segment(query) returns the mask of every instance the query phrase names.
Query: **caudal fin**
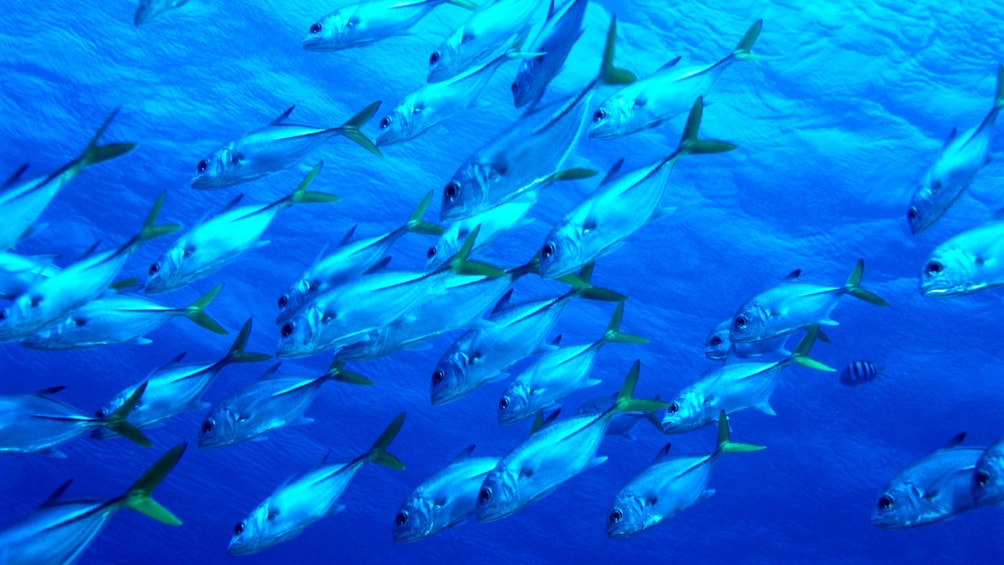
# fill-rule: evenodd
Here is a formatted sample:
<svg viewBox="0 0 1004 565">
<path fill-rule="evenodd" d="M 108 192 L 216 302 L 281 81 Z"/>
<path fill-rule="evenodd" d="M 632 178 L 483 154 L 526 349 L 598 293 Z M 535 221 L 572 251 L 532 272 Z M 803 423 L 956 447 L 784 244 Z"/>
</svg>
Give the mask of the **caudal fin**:
<svg viewBox="0 0 1004 565">
<path fill-rule="evenodd" d="M 721 410 L 718 422 L 718 437 L 716 450 L 714 455 L 724 454 L 743 453 L 764 450 L 765 446 L 743 443 L 734 443 L 730 441 L 730 432 L 727 417 L 725 410 Z"/>
<path fill-rule="evenodd" d="M 668 404 L 657 400 L 641 399 L 636 399 L 632 397 L 639 377 L 640 369 L 640 360 L 636 360 L 629 372 L 620 390 L 617 394 L 615 400 L 614 405 L 600 416 L 610 418 L 618 414 L 630 412 L 641 412 L 645 413 L 652 412 L 666 408 Z"/>
<path fill-rule="evenodd" d="M 560 277 L 557 280 L 573 287 L 572 291 L 582 298 L 592 300 L 614 302 L 621 302 L 627 300 L 627 296 L 614 291 L 593 286 L 590 282 L 595 263 L 589 263 L 577 274 L 571 274 Z"/>
<path fill-rule="evenodd" d="M 808 356 L 810 351 L 820 332 L 818 325 L 813 325 L 808 328 L 805 335 L 791 355 L 790 360 L 802 366 L 820 371 L 831 372 L 835 372 L 835 369 L 813 359 Z"/>
<path fill-rule="evenodd" d="M 423 217 L 432 199 L 433 194 L 430 190 L 424 197 L 408 219 L 404 227 L 405 231 L 416 233 L 431 235 L 440 235 L 444 232 L 444 228 L 436 224 L 423 221 Z"/>
<path fill-rule="evenodd" d="M 757 58 L 752 53 L 752 48 L 759 36 L 761 32 L 763 24 L 762 18 L 754 22 L 743 36 L 734 49 L 731 56 L 738 60 L 748 60 Z"/>
<path fill-rule="evenodd" d="M 180 229 L 178 224 L 156 225 L 156 219 L 162 206 L 166 193 L 162 192 L 158 197 L 145 220 L 143 227 L 139 235 L 134 239 L 137 245 L 140 243 L 172 233 Z"/>
<path fill-rule="evenodd" d="M 104 133 L 108 126 L 116 116 L 119 110 L 117 107 L 105 120 L 78 158 L 74 162 L 71 167 L 74 175 L 78 173 L 85 168 L 92 165 L 115 158 L 131 151 L 136 145 L 136 143 L 113 143 L 105 145 L 99 145 L 100 138 Z"/>
<path fill-rule="evenodd" d="M 383 157 L 383 155 L 374 143 L 361 132 L 359 128 L 363 126 L 377 111 L 381 105 L 381 101 L 376 101 L 367 106 L 347 121 L 337 128 L 340 134 L 351 140 L 377 156 Z"/>
<path fill-rule="evenodd" d="M 323 161 L 317 164 L 307 175 L 294 191 L 294 192 L 284 199 L 277 202 L 285 202 L 290 205 L 305 203 L 327 203 L 337 201 L 339 197 L 332 194 L 317 192 L 311 192 L 307 190 L 321 170 L 323 166 Z"/>
<path fill-rule="evenodd" d="M 860 287 L 860 285 L 863 275 L 864 264 L 863 259 L 859 259 L 847 280 L 845 287 L 846 292 L 852 296 L 878 306 L 889 306 L 888 302 L 875 294 Z"/>
<path fill-rule="evenodd" d="M 222 288 L 224 284 L 220 284 L 215 287 L 190 305 L 184 309 L 184 316 L 196 324 L 212 332 L 220 334 L 227 334 L 228 332 L 217 322 L 203 311 L 216 296 Z"/>
<path fill-rule="evenodd" d="M 115 504 L 120 507 L 125 507 L 140 513 L 160 522 L 170 525 L 177 526 L 182 524 L 181 520 L 151 497 L 151 493 L 176 465 L 187 447 L 187 443 L 183 443 L 171 449 L 155 462 L 140 478 L 136 480 L 122 496 L 115 500 Z"/>
<path fill-rule="evenodd" d="M 614 62 L 616 35 L 616 15 L 613 15 L 609 26 L 604 49 L 603 57 L 599 73 L 594 83 L 602 83 L 610 85 L 626 85 L 634 82 L 638 79 L 635 74 L 629 71 L 615 67 Z"/>
<path fill-rule="evenodd" d="M 329 368 L 326 378 L 343 383 L 365 386 L 371 386 L 375 384 L 373 381 L 357 373 L 344 370 L 344 362 L 335 360 Z"/>
<path fill-rule="evenodd" d="M 497 278 L 503 276 L 506 272 L 493 266 L 481 262 L 473 261 L 469 261 L 469 256 L 475 245 L 482 226 L 478 225 L 466 237 L 460 249 L 442 269 L 451 271 L 457 274 L 476 276 L 483 276 L 489 278 Z"/>
<path fill-rule="evenodd" d="M 245 351 L 252 328 L 252 320 L 250 317 L 243 325 L 241 329 L 223 361 L 226 363 L 249 363 L 265 361 L 271 359 L 271 355 L 249 352 Z"/>
<path fill-rule="evenodd" d="M 125 420 L 138 403 L 147 387 L 147 382 L 144 382 L 133 392 L 121 406 L 105 419 L 97 420 L 100 426 L 104 427 L 117 434 L 145 447 L 151 447 L 151 441 L 136 427 Z"/>
<path fill-rule="evenodd" d="M 370 461 L 394 470 L 404 470 L 405 466 L 400 459 L 386 451 L 400 430 L 406 417 L 406 413 L 402 412 L 393 420 L 375 442 L 367 455 L 367 459 Z"/>
<path fill-rule="evenodd" d="M 640 336 L 619 331 L 620 325 L 622 321 L 624 309 L 624 302 L 619 302 L 600 342 L 601 343 L 617 343 L 644 344 L 650 341 L 646 338 Z"/>
<path fill-rule="evenodd" d="M 667 163 L 673 161 L 684 155 L 719 153 L 734 150 L 737 146 L 729 142 L 714 140 L 704 140 L 698 139 L 698 134 L 703 117 L 703 97 L 698 97 L 689 114 L 680 143 L 676 151 L 666 159 Z"/>
</svg>

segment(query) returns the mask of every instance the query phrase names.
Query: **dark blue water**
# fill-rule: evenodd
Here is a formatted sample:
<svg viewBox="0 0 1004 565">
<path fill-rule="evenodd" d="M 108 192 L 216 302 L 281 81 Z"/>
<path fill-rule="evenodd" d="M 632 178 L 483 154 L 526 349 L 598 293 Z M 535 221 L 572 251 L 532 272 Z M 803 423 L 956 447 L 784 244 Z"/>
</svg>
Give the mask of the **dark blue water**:
<svg viewBox="0 0 1004 565">
<path fill-rule="evenodd" d="M 1001 508 L 978 509 L 947 522 L 908 531 L 878 531 L 868 521 L 880 488 L 894 473 L 966 430 L 972 445 L 987 445 L 1004 431 L 1000 291 L 944 300 L 924 299 L 917 291 L 917 274 L 934 245 L 988 217 L 1001 203 L 1002 164 L 992 162 L 945 218 L 918 239 L 910 235 L 904 217 L 910 191 L 953 126 L 975 126 L 990 107 L 996 64 L 1004 55 L 999 26 L 1004 10 L 995 2 L 959 9 L 935 2 L 734 2 L 721 9 L 703 2 L 632 2 L 594 1 L 586 15 L 586 31 L 551 93 L 569 93 L 593 76 L 610 11 L 619 17 L 618 63 L 644 76 L 679 54 L 690 63 L 710 63 L 726 54 L 755 18 L 766 20 L 756 51 L 772 58 L 730 67 L 708 100 L 703 133 L 738 144 L 735 152 L 681 160 L 665 199 L 679 211 L 641 230 L 621 249 L 598 263 L 593 282 L 629 295 L 623 330 L 651 338 L 649 346 L 612 345 L 603 350 L 595 373 L 605 384 L 569 399 L 568 406 L 617 388 L 634 358 L 643 362 L 638 394 L 671 396 L 714 366 L 702 356 L 704 335 L 748 297 L 800 267 L 805 281 L 839 285 L 860 256 L 866 260 L 865 285 L 891 302 L 885 310 L 848 298 L 837 307 L 830 345 L 818 344 L 812 356 L 837 368 L 858 357 L 886 367 L 877 381 L 850 389 L 832 375 L 796 368 L 786 374 L 772 400 L 776 418 L 749 410 L 733 418 L 734 439 L 769 446 L 762 452 L 723 458 L 715 468 L 714 497 L 657 528 L 629 540 L 608 541 L 603 524 L 609 502 L 622 485 L 645 467 L 667 440 L 650 427 L 639 428 L 636 441 L 610 437 L 599 450 L 610 461 L 568 482 L 550 496 L 499 523 L 470 523 L 411 546 L 392 545 L 390 528 L 400 500 L 472 442 L 480 454 L 502 455 L 526 437 L 528 425 L 499 428 L 494 407 L 504 383 L 489 385 L 451 405 L 429 406 L 429 375 L 455 334 L 436 338 L 431 348 L 350 366 L 378 382 L 373 388 L 328 384 L 308 413 L 315 423 L 269 433 L 270 440 L 205 452 L 194 447 L 202 413 L 187 413 L 150 432 L 155 448 L 81 438 L 64 446 L 65 460 L 27 455 L 0 458 L 0 527 L 26 514 L 67 478 L 75 478 L 70 496 L 115 497 L 168 447 L 187 440 L 190 450 L 154 496 L 185 521 L 175 529 L 130 512 L 120 512 L 82 558 L 84 563 L 224 562 L 232 527 L 288 477 L 310 469 L 329 451 L 346 460 L 363 452 L 395 414 L 406 409 L 409 418 L 391 450 L 408 464 L 405 472 L 365 467 L 344 495 L 345 511 L 315 524 L 299 537 L 244 562 L 600 562 L 679 559 L 719 562 L 987 562 L 1004 553 Z M 19 247 L 25 253 L 60 253 L 64 265 L 97 240 L 114 246 L 134 233 L 157 193 L 168 191 L 162 219 L 190 226 L 243 191 L 246 201 L 267 202 L 291 191 L 303 174 L 295 170 L 224 190 L 206 193 L 187 188 L 197 161 L 221 143 L 268 122 L 293 103 L 297 122 L 334 126 L 374 99 L 392 105 L 425 81 L 427 55 L 466 15 L 462 9 L 439 7 L 408 36 L 336 54 L 303 51 L 299 43 L 308 26 L 337 2 L 192 2 L 146 27 L 132 26 L 133 3 L 51 1 L 7 4 L 0 32 L 0 171 L 12 171 L 27 160 L 36 174 L 55 169 L 77 153 L 112 108 L 123 108 L 105 139 L 141 142 L 130 155 L 84 172 L 51 204 L 42 219 L 49 227 Z M 183 350 L 192 361 L 217 359 L 245 318 L 255 317 L 251 350 L 274 351 L 275 298 L 327 243 L 336 241 L 354 223 L 362 236 L 393 230 L 427 191 L 437 192 L 468 153 L 517 118 L 508 89 L 517 63 L 500 69 L 485 93 L 486 105 L 378 158 L 339 138 L 317 153 L 326 165 L 313 188 L 342 196 L 335 205 L 297 207 L 281 214 L 265 236 L 272 243 L 164 300 L 182 306 L 222 281 L 226 285 L 209 312 L 233 333 L 218 337 L 179 319 L 149 336 L 155 343 L 63 352 L 29 351 L 13 343 L 0 347 L 0 389 L 7 394 L 66 384 L 62 399 L 89 411 Z M 530 225 L 504 237 L 483 256 L 497 265 L 521 263 L 540 245 L 551 224 L 595 187 L 589 179 L 545 190 Z M 613 141 L 583 140 L 569 164 L 604 170 L 623 155 L 631 168 L 652 162 L 676 147 L 683 117 L 655 129 Z M 613 306 L 583 302 L 570 305 L 558 327 L 566 343 L 582 343 L 600 334 Z M 205 399 L 213 403 L 255 379 L 265 365 L 228 367 Z M 396 268 L 422 268 L 428 237 L 409 234 L 392 251 Z M 675 451 L 705 454 L 713 448 L 714 430 L 708 428 L 672 438 Z M 172 237 L 145 246 L 129 261 L 124 276 L 141 276 Z M 534 299 L 563 291 L 562 285 L 533 279 L 518 282 L 516 297 Z M 315 374 L 327 368 L 326 355 L 283 363 L 289 374 Z"/>
</svg>

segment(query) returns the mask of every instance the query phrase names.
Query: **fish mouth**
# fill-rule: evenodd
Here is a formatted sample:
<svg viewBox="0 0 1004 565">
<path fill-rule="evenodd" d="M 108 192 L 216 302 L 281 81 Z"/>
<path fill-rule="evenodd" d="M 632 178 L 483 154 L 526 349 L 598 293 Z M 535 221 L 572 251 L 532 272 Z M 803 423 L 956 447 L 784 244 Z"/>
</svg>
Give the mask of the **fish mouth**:
<svg viewBox="0 0 1004 565">
<path fill-rule="evenodd" d="M 214 184 L 210 178 L 206 175 L 197 175 L 191 179 L 190 183 L 190 187 L 194 189 L 203 189 L 201 190 L 220 188 L 220 186 Z"/>
</svg>

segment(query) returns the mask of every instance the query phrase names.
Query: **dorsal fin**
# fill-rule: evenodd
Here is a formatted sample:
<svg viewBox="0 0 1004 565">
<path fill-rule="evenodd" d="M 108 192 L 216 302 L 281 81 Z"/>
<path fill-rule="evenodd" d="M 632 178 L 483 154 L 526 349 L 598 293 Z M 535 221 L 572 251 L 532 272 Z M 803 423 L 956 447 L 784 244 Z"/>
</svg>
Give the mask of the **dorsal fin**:
<svg viewBox="0 0 1004 565">
<path fill-rule="evenodd" d="M 503 310 L 509 306 L 512 294 L 514 289 L 509 289 L 499 300 L 491 312 L 491 314 L 495 314 Z"/>
<path fill-rule="evenodd" d="M 358 226 L 358 224 L 355 224 L 347 231 L 338 244 L 339 247 L 346 245 L 350 242 L 354 234 L 354 232 Z"/>
<path fill-rule="evenodd" d="M 471 445 L 462 450 L 453 460 L 451 463 L 456 463 L 460 461 L 465 460 L 473 452 L 476 447 L 476 444 L 471 444 Z"/>
<path fill-rule="evenodd" d="M 961 432 L 950 439 L 943 447 L 943 449 L 953 448 L 961 444 L 966 439 L 967 432 Z"/>
<path fill-rule="evenodd" d="M 950 132 L 945 141 L 942 148 L 946 147 L 953 142 L 956 138 L 958 134 L 957 128 L 953 128 Z"/>
<path fill-rule="evenodd" d="M 531 429 L 530 436 L 531 436 L 552 423 L 556 420 L 561 410 L 557 409 L 545 417 L 543 410 L 538 411 Z"/>
<path fill-rule="evenodd" d="M 161 367 L 162 369 L 175 364 L 179 363 L 187 354 L 187 352 L 182 352 L 171 359 L 167 362 Z"/>
<path fill-rule="evenodd" d="M 3 184 L 0 187 L 5 188 L 9 187 L 13 185 L 18 182 L 23 174 L 29 167 L 29 163 L 24 163 L 4 180 Z"/>
<path fill-rule="evenodd" d="M 317 467 L 321 467 L 327 464 L 328 461 L 331 453 L 331 450 L 329 449 L 322 458 L 320 462 L 318 463 Z"/>
<path fill-rule="evenodd" d="M 798 279 L 801 273 L 801 269 L 796 269 L 783 278 L 784 281 L 793 281 Z"/>
<path fill-rule="evenodd" d="M 288 118 L 291 113 L 295 109 L 295 105 L 292 105 L 269 124 L 271 125 L 277 125 L 282 123 Z"/>
<path fill-rule="evenodd" d="M 668 458 L 670 453 L 672 443 L 666 443 L 657 453 L 653 460 L 653 464 L 660 462 Z"/>
<path fill-rule="evenodd" d="M 72 483 L 74 479 L 69 479 L 62 484 L 53 491 L 40 506 L 41 509 L 52 505 L 58 501 Z"/>
<path fill-rule="evenodd" d="M 80 255 L 78 256 L 77 260 L 78 262 L 92 255 L 97 249 L 101 242 L 100 240 L 96 240 L 96 241 Z"/>
<path fill-rule="evenodd" d="M 555 4 L 554 0 L 550 0 L 550 3 L 547 15 L 547 20 L 549 20 L 554 16 L 555 10 Z"/>
<path fill-rule="evenodd" d="M 36 391 L 31 394 L 38 396 L 46 396 L 58 393 L 66 388 L 65 386 L 61 385 L 47 388 Z"/>
<path fill-rule="evenodd" d="M 381 259 L 366 270 L 364 274 L 368 275 L 377 272 L 381 271 L 387 267 L 392 258 L 391 256 L 386 256 Z"/>
<path fill-rule="evenodd" d="M 217 215 L 221 215 L 235 208 L 243 198 L 244 194 L 240 193 L 220 209 L 217 213 Z"/>
<path fill-rule="evenodd" d="M 282 363 L 280 362 L 274 365 L 264 372 L 258 379 L 258 381 L 263 381 L 272 379 L 276 378 L 276 374 Z"/>
<path fill-rule="evenodd" d="M 562 334 L 558 334 L 551 342 L 551 345 L 557 347 L 560 343 L 562 338 Z"/>
<path fill-rule="evenodd" d="M 613 181 L 619 174 L 624 162 L 624 158 L 622 156 L 618 161 L 613 164 L 604 177 L 601 181 L 599 186 L 603 186 Z"/>
<path fill-rule="evenodd" d="M 681 56 L 677 56 L 677 57 L 671 60 L 658 69 L 657 72 L 661 72 L 661 71 L 669 69 L 677 65 L 677 63 L 681 60 Z"/>
</svg>

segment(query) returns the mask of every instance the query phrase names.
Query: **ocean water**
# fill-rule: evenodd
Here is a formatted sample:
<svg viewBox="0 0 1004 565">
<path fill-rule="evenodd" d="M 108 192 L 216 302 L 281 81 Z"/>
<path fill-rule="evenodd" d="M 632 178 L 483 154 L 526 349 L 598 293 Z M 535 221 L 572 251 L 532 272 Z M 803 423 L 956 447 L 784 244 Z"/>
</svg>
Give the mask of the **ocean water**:
<svg viewBox="0 0 1004 565">
<path fill-rule="evenodd" d="M 841 386 L 836 375 L 790 368 L 771 400 L 776 417 L 749 410 L 733 416 L 733 440 L 767 445 L 763 452 L 724 457 L 716 465 L 711 485 L 718 494 L 660 526 L 628 540 L 608 540 L 604 524 L 611 498 L 671 438 L 676 453 L 709 453 L 715 444 L 712 427 L 669 438 L 641 425 L 634 440 L 611 436 L 599 450 L 610 459 L 504 521 L 465 524 L 413 545 L 393 545 L 390 533 L 397 506 L 412 489 L 474 442 L 480 455 L 503 455 L 526 437 L 529 424 L 498 427 L 494 407 L 505 383 L 490 384 L 452 404 L 430 406 L 429 377 L 441 353 L 459 334 L 440 335 L 429 348 L 349 366 L 377 382 L 373 388 L 327 383 L 308 412 L 314 423 L 270 432 L 268 440 L 203 451 L 194 446 L 204 413 L 188 412 L 151 431 L 152 450 L 121 440 L 78 439 L 63 446 L 66 459 L 23 455 L 0 457 L 0 528 L 27 514 L 68 478 L 75 479 L 67 497 L 115 497 L 166 449 L 186 440 L 190 448 L 154 496 L 185 522 L 172 528 L 125 510 L 115 516 L 81 559 L 85 563 L 223 563 L 233 527 L 287 478 L 312 468 L 327 453 L 347 460 L 365 451 L 395 414 L 407 410 L 407 422 L 390 450 L 408 465 L 403 473 L 372 465 L 360 471 L 341 499 L 346 509 L 311 526 L 298 538 L 241 561 L 252 563 L 475 563 L 632 562 L 685 559 L 702 562 L 991 562 L 1004 555 L 1004 508 L 980 508 L 945 522 L 905 531 L 876 530 L 868 520 L 883 484 L 897 472 L 966 430 L 970 445 L 987 445 L 1004 433 L 1002 294 L 999 290 L 937 301 L 918 294 L 918 274 L 933 246 L 987 218 L 1004 203 L 1001 159 L 982 169 L 968 193 L 931 230 L 914 238 L 904 217 L 911 189 L 936 156 L 949 130 L 977 125 L 991 105 L 997 63 L 1004 58 L 1001 3 L 873 1 L 674 2 L 593 0 L 585 17 L 585 32 L 547 98 L 569 95 L 594 75 L 610 13 L 618 15 L 617 63 L 644 77 L 678 54 L 687 62 L 710 63 L 725 56 L 754 19 L 765 19 L 755 52 L 768 57 L 728 68 L 707 100 L 702 135 L 739 145 L 733 153 L 683 158 L 674 172 L 664 201 L 678 211 L 641 229 L 619 250 L 597 262 L 594 283 L 629 295 L 623 329 L 652 339 L 648 346 L 610 345 L 601 352 L 595 373 L 604 383 L 567 400 L 567 413 L 584 399 L 616 391 L 634 359 L 641 359 L 640 395 L 670 397 L 715 365 L 702 355 L 705 334 L 747 298 L 799 267 L 805 281 L 840 285 L 860 257 L 866 262 L 864 285 L 892 303 L 888 309 L 845 298 L 813 357 L 838 368 L 859 357 L 885 367 L 879 379 L 856 388 Z M 215 192 L 188 188 L 197 162 L 220 144 L 269 121 L 295 103 L 294 122 L 335 126 L 375 99 L 385 101 L 380 116 L 425 81 L 428 55 L 468 14 L 456 7 L 440 6 L 404 37 L 341 52 L 308 52 L 299 45 L 311 22 L 345 2 L 193 1 L 144 27 L 132 25 L 133 2 L 14 1 L 5 6 L 0 33 L 0 171 L 12 171 L 28 160 L 35 175 L 55 169 L 76 155 L 112 108 L 122 107 L 105 140 L 140 142 L 131 154 L 83 172 L 53 201 L 41 219 L 48 227 L 17 247 L 25 253 L 57 253 L 64 266 L 96 241 L 109 248 L 131 237 L 160 191 L 168 193 L 161 219 L 190 226 L 243 191 L 246 201 L 269 202 L 289 192 L 302 179 L 303 167 Z M 502 66 L 483 94 L 484 104 L 378 158 L 344 139 L 334 138 L 315 155 L 326 163 L 313 188 L 342 196 L 336 204 L 295 207 L 280 214 L 264 237 L 272 242 L 189 287 L 161 298 L 183 306 L 222 281 L 226 287 L 207 311 L 232 333 L 216 336 L 179 319 L 149 335 L 154 344 L 55 352 L 0 345 L 0 393 L 12 394 L 65 384 L 59 398 L 90 411 L 182 351 L 194 362 L 220 358 L 245 319 L 255 318 L 250 350 L 275 351 L 275 299 L 321 250 L 355 224 L 362 237 L 395 229 L 428 190 L 436 195 L 466 156 L 517 118 L 508 89 L 518 63 Z M 481 258 L 496 265 L 520 264 L 539 248 L 551 225 L 597 185 L 594 179 L 558 184 L 543 192 L 532 223 L 500 238 Z M 604 170 L 623 156 L 629 170 L 652 162 L 676 148 L 684 116 L 653 129 L 614 140 L 582 139 L 568 164 Z M 580 301 L 570 306 L 557 326 L 565 343 L 584 343 L 603 332 L 613 305 Z M 212 404 L 254 380 L 268 365 L 229 366 L 205 398 Z M 423 268 L 429 236 L 407 235 L 391 250 L 395 268 Z M 122 275 L 144 277 L 147 267 L 174 239 L 169 237 L 146 244 L 128 263 Z M 527 277 L 514 287 L 517 300 L 561 293 L 563 285 Z M 327 355 L 283 362 L 284 373 L 310 375 L 327 369 Z M 594 104 L 615 91 L 604 86 Z M 375 138 L 376 119 L 363 132 Z"/>
</svg>

